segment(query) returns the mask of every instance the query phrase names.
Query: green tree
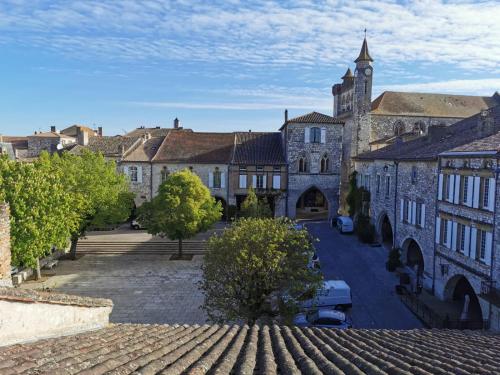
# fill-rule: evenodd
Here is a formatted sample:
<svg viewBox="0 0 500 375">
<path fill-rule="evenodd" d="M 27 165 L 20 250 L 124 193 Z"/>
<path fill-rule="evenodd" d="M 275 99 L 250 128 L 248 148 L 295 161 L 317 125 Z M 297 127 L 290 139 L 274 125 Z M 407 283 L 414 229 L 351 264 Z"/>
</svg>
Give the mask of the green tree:
<svg viewBox="0 0 500 375">
<path fill-rule="evenodd" d="M 272 212 L 270 208 L 268 203 L 263 199 L 259 199 L 255 193 L 254 189 L 251 186 L 248 191 L 248 195 L 247 196 L 241 205 L 241 217 L 250 217 L 259 218 L 270 217 L 272 216 Z"/>
<path fill-rule="evenodd" d="M 72 259 L 76 259 L 77 246 L 79 238 L 83 237 L 88 229 L 93 226 L 100 227 L 120 223 L 126 220 L 130 215 L 133 204 L 133 195 L 129 190 L 129 185 L 125 176 L 117 172 L 116 165 L 113 161 L 107 161 L 102 154 L 85 150 L 79 155 L 65 153 L 60 156 L 56 155 L 52 156 L 52 163 L 63 175 L 61 180 L 66 191 L 71 196 L 73 211 L 72 219 L 75 224 L 71 226 L 71 248 L 70 252 Z"/>
<path fill-rule="evenodd" d="M 11 213 L 11 247 L 13 264 L 31 267 L 36 269 L 36 277 L 40 278 L 40 269 L 39 258 L 50 254 L 52 247 L 64 248 L 67 244 L 71 231 L 74 227 L 72 199 L 65 189 L 63 183 L 63 175 L 61 171 L 53 166 L 48 155 L 44 153 L 32 164 L 10 161 L 5 158 L 0 158 L 0 199 L 9 202 Z"/>
<path fill-rule="evenodd" d="M 170 174 L 165 181 L 160 185 L 158 193 L 150 202 L 146 202 L 140 207 L 138 216 L 140 221 L 147 229 L 148 233 L 155 235 L 165 236 L 172 240 L 178 240 L 179 246 L 178 258 L 182 260 L 182 241 L 210 228 L 221 218 L 222 208 L 221 203 L 216 201 L 210 194 L 209 189 L 205 186 L 197 175 L 186 169 Z"/>
<path fill-rule="evenodd" d="M 322 277 L 307 267 L 313 250 L 307 230 L 296 230 L 289 219 L 255 218 L 244 218 L 237 221 L 220 235 L 215 235 L 210 238 L 202 267 L 203 277 L 200 287 L 205 297 L 203 308 L 207 313 L 210 319 L 216 322 L 243 320 L 252 325 L 260 318 L 273 313 L 271 300 L 286 293 L 291 301 L 317 288 Z M 289 306 L 280 304 L 280 314 L 290 314 Z"/>
</svg>

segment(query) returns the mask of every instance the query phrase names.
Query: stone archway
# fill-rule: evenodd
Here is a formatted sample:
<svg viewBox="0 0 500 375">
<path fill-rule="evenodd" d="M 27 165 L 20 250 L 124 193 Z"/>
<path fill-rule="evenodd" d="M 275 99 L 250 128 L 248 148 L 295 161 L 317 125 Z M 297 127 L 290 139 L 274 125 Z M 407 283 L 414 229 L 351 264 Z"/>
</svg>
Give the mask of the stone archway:
<svg viewBox="0 0 500 375">
<path fill-rule="evenodd" d="M 469 281 L 464 275 L 455 275 L 450 278 L 446 284 L 444 292 L 445 300 L 449 301 L 455 309 L 456 315 L 451 319 L 455 319 L 461 324 L 461 328 L 465 328 L 478 329 L 483 328 L 483 316 L 480 303 L 476 293 Z M 464 308 L 466 297 L 469 296 L 468 311 L 464 316 Z"/>
<path fill-rule="evenodd" d="M 416 270 L 418 275 L 422 275 L 424 271 L 424 260 L 423 253 L 418 243 L 412 238 L 407 238 L 404 242 L 402 247 L 405 254 L 404 258 L 407 266 L 411 268 Z"/>
<path fill-rule="evenodd" d="M 390 248 L 394 247 L 393 246 L 393 241 L 394 239 L 392 225 L 387 214 L 385 212 L 380 215 L 378 228 L 378 232 L 380 236 L 380 238 L 383 244 Z"/>
<path fill-rule="evenodd" d="M 325 194 L 315 186 L 312 186 L 302 193 L 298 199 L 296 203 L 296 219 L 327 219 L 329 211 L 329 204 Z"/>
</svg>

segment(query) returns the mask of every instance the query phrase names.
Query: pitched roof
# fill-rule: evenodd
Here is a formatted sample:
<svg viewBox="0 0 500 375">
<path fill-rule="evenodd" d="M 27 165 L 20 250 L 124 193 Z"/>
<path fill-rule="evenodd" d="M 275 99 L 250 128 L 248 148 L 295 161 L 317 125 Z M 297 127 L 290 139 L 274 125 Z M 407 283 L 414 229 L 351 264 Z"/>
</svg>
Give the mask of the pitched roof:
<svg viewBox="0 0 500 375">
<path fill-rule="evenodd" d="M 457 147 L 453 148 L 443 154 L 462 153 L 468 153 L 485 152 L 495 154 L 500 154 L 500 132 L 497 133 L 487 137 L 480 139 L 474 141 L 466 144 L 461 145 Z"/>
<path fill-rule="evenodd" d="M 0 135 L 0 140 L 3 142 L 10 143 L 12 144 L 14 148 L 19 149 L 24 148 L 28 148 L 28 137 L 26 136 L 8 136 Z"/>
<path fill-rule="evenodd" d="M 275 164 L 286 164 L 282 142 L 281 133 L 239 132 L 235 134 L 236 138 L 233 162 L 237 164 L 260 164 L 264 165 Z"/>
<path fill-rule="evenodd" d="M 350 68 L 349 67 L 343 77 L 340 78 L 344 79 L 348 78 L 352 78 L 354 77 L 352 72 Z"/>
<path fill-rule="evenodd" d="M 52 132 L 48 131 L 50 132 L 41 132 L 34 134 L 28 136 L 28 138 L 34 137 L 41 138 L 60 138 L 69 139 L 73 139 L 75 138 L 64 134 L 63 134 L 56 132 Z"/>
<path fill-rule="evenodd" d="M 318 124 L 344 124 L 344 122 L 338 119 L 321 113 L 316 112 L 312 112 L 307 114 L 287 120 L 280 129 L 280 130 L 289 123 L 297 123 Z"/>
<path fill-rule="evenodd" d="M 93 152 L 101 152 L 104 156 L 113 157 L 121 157 L 122 155 L 121 148 L 123 147 L 124 151 L 126 152 L 130 150 L 132 146 L 133 146 L 140 141 L 140 137 L 114 136 L 102 136 L 97 137 L 89 137 L 87 146 L 75 145 L 68 147 L 68 150 L 72 153 L 78 154 L 83 149 L 87 149 Z"/>
<path fill-rule="evenodd" d="M 147 134 L 148 133 L 153 137 L 164 137 L 171 131 L 176 129 L 170 128 L 163 128 L 159 127 L 149 128 L 141 127 L 136 129 L 135 129 L 125 134 L 126 136 L 137 137 L 143 136 Z M 192 131 L 189 129 L 181 129 L 184 131 Z"/>
<path fill-rule="evenodd" d="M 373 60 L 370 55 L 368 49 L 368 47 L 366 37 L 365 37 L 363 42 L 361 50 L 359 55 L 354 62 L 364 61 L 368 61 L 373 62 Z"/>
<path fill-rule="evenodd" d="M 75 137 L 77 136 L 77 129 L 79 129 L 87 133 L 91 136 L 95 136 L 95 130 L 94 130 L 89 127 L 82 125 L 74 124 L 60 131 L 61 134 L 64 134 L 68 136 Z"/>
<path fill-rule="evenodd" d="M 155 137 L 148 140 L 139 143 L 130 151 L 127 154 L 123 159 L 123 161 L 138 162 L 147 162 L 151 161 L 156 154 L 159 148 L 165 137 Z"/>
<path fill-rule="evenodd" d="M 388 373 L 409 374 L 454 373 L 460 368 L 461 373 L 496 373 L 500 367 L 500 336 L 477 331 L 431 330 L 351 330 L 317 329 L 282 326 L 231 326 L 205 325 L 201 326 L 113 324 L 103 329 L 80 334 L 41 340 L 32 343 L 18 344 L 0 348 L 0 371 L 4 373 L 79 373 L 98 374 L 111 372 L 117 374 L 134 373 L 149 374 L 158 373 L 181 374 L 228 373 L 249 374 L 322 374 L 384 374 Z"/>
<path fill-rule="evenodd" d="M 153 157 L 153 161 L 158 162 L 202 163 L 227 163 L 231 162 L 234 143 L 234 133 L 220 133 L 196 132 L 180 130 L 170 132 L 164 139 L 158 150 L 157 154 Z"/>
<path fill-rule="evenodd" d="M 371 110 L 371 114 L 382 115 L 426 116 L 434 117 L 467 118 L 483 110 L 494 106 L 500 104 L 500 99 L 495 95 L 490 97 L 478 96 L 455 95 L 405 92 L 399 92 L 385 91 L 372 102 Z"/>
<path fill-rule="evenodd" d="M 355 157 L 356 160 L 430 160 L 437 159 L 438 155 L 443 152 L 474 141 L 492 134 L 500 129 L 500 104 L 488 110 L 489 116 L 492 117 L 494 125 L 488 135 L 482 128 L 481 130 L 480 119 L 481 114 L 477 114 L 447 127 L 430 126 L 428 130 L 430 134 L 407 142 L 396 142 L 379 150 L 363 153 Z"/>
</svg>

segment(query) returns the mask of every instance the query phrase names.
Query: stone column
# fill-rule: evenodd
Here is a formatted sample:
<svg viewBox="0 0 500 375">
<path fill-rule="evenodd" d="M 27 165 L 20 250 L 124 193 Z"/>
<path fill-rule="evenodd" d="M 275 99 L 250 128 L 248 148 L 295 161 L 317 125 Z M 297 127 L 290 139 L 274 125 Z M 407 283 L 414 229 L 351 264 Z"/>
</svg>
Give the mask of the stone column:
<svg viewBox="0 0 500 375">
<path fill-rule="evenodd" d="M 5 286 L 12 287 L 11 270 L 11 262 L 10 239 L 10 216 L 9 205 L 6 203 L 0 203 L 0 287 Z"/>
</svg>

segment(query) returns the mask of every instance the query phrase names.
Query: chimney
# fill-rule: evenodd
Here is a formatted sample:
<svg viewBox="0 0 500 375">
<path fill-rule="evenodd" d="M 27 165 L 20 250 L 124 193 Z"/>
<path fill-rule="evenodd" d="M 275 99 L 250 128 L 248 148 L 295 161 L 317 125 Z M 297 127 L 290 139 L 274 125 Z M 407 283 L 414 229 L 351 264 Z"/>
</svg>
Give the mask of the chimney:
<svg viewBox="0 0 500 375">
<path fill-rule="evenodd" d="M 121 144 L 119 146 L 119 152 L 122 157 L 125 153 L 125 145 Z"/>
<path fill-rule="evenodd" d="M 142 137 L 143 139 L 143 143 L 152 138 L 152 136 L 150 132 L 145 132 L 147 133 L 144 133 Z"/>
<path fill-rule="evenodd" d="M 288 121 L 288 111 L 289 110 L 285 109 L 284 114 L 284 122 L 287 123 Z"/>
<path fill-rule="evenodd" d="M 77 142 L 78 144 L 83 146 L 87 146 L 89 141 L 89 136 L 87 132 L 82 130 L 80 127 L 77 127 Z"/>
<path fill-rule="evenodd" d="M 495 124 L 493 116 L 491 111 L 487 110 L 482 110 L 479 115 L 478 122 L 478 129 L 481 136 L 488 136 L 493 134 L 495 130 Z"/>
<path fill-rule="evenodd" d="M 99 126 L 98 129 L 98 136 L 102 137 L 103 135 L 103 130 L 102 126 Z"/>
<path fill-rule="evenodd" d="M 51 126 L 50 128 L 50 132 L 55 133 L 56 133 L 57 129 L 56 131 L 56 126 Z"/>
<path fill-rule="evenodd" d="M 179 122 L 178 118 L 175 118 L 174 121 L 174 129 L 178 129 L 179 127 Z"/>
<path fill-rule="evenodd" d="M 8 203 L 0 203 L 0 287 L 12 287 L 11 270 L 11 261 L 10 238 L 10 212 Z"/>
</svg>

